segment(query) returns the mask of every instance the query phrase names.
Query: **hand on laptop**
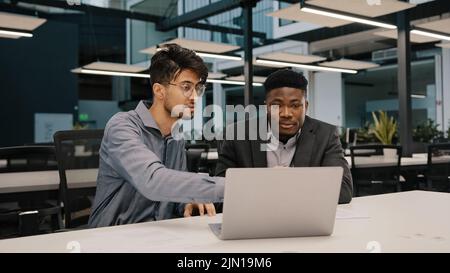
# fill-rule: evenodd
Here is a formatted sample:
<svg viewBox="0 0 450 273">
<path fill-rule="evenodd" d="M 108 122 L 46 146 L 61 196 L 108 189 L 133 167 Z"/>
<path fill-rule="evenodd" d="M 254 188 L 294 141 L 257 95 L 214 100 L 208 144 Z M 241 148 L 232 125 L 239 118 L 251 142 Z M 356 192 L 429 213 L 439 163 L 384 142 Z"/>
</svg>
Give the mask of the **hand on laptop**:
<svg viewBox="0 0 450 273">
<path fill-rule="evenodd" d="M 189 217 L 191 216 L 198 211 L 199 216 L 203 216 L 205 214 L 205 210 L 208 216 L 215 216 L 216 214 L 216 212 L 214 204 L 212 203 L 202 204 L 204 203 L 188 203 L 190 204 L 186 204 L 184 212 L 184 217 Z"/>
</svg>

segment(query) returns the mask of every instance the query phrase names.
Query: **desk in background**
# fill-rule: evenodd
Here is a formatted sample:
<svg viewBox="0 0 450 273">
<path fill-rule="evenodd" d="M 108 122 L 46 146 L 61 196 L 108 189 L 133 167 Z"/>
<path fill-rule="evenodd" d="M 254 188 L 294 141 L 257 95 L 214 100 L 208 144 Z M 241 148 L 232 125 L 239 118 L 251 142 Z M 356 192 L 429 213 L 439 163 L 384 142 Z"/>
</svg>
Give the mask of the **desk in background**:
<svg viewBox="0 0 450 273">
<path fill-rule="evenodd" d="M 8 202 L 15 201 L 19 199 L 26 199 L 41 195 L 45 197 L 49 195 L 55 196 L 59 188 L 59 184 L 60 180 L 58 171 L 53 170 L 51 171 L 22 172 L 0 173 L 0 202 Z M 78 170 L 67 170 L 66 174 L 68 181 L 71 181 L 70 188 L 95 188 L 97 179 L 98 169 L 80 169 Z"/>
</svg>

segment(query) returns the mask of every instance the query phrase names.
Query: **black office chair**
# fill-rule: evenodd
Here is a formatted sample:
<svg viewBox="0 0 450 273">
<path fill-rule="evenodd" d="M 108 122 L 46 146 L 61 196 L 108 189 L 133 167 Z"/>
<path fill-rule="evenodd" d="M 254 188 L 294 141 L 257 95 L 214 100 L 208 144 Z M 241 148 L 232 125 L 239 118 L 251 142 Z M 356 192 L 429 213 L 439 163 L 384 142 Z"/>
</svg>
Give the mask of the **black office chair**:
<svg viewBox="0 0 450 273">
<path fill-rule="evenodd" d="M 62 220 L 61 209 L 58 203 L 57 196 L 53 197 L 46 194 L 31 192 L 33 193 L 14 194 L 10 194 L 7 202 L 0 203 L 0 223 L 2 227 L 0 231 L 0 237 L 12 237 L 33 235 L 55 231 L 62 228 Z M 47 145 L 37 146 L 21 146 L 0 148 L 0 160 L 6 160 L 6 165 L 0 168 L 0 172 L 5 173 L 41 171 L 52 170 L 56 170 L 57 166 L 55 156 L 55 147 Z"/>
<path fill-rule="evenodd" d="M 90 210 L 93 203 L 93 199 L 95 195 L 95 186 L 89 187 L 77 187 L 75 180 L 91 180 L 94 185 L 97 178 L 99 163 L 99 151 L 104 131 L 102 130 L 81 130 L 59 131 L 54 134 L 54 140 L 56 148 L 56 155 L 60 178 L 60 200 L 63 205 L 65 228 L 82 228 L 86 227 L 90 214 Z M 87 177 L 73 177 L 78 169 L 87 171 L 82 175 Z"/>
<path fill-rule="evenodd" d="M 187 161 L 187 168 L 189 172 L 194 172 L 209 173 L 209 168 L 208 168 L 206 156 L 208 152 L 210 147 L 208 144 L 204 143 L 196 143 L 194 144 L 186 143 L 185 147 L 186 151 Z"/>
<path fill-rule="evenodd" d="M 351 160 L 352 166 L 351 170 L 353 178 L 355 196 L 360 196 L 364 188 L 367 194 L 377 194 L 396 191 L 396 192 L 401 191 L 400 178 L 400 170 L 402 146 L 388 145 L 370 144 L 372 145 L 359 145 L 350 147 Z M 393 151 L 393 157 L 392 164 L 384 162 L 383 166 L 365 167 L 360 165 L 360 158 L 368 159 L 372 158 L 375 161 L 381 157 L 388 156 L 384 151 Z"/>
<path fill-rule="evenodd" d="M 428 150 L 427 169 L 425 173 L 425 177 L 427 185 L 427 189 L 430 190 L 450 192 L 450 143 L 441 143 L 437 144 L 431 144 L 428 146 Z"/>
</svg>

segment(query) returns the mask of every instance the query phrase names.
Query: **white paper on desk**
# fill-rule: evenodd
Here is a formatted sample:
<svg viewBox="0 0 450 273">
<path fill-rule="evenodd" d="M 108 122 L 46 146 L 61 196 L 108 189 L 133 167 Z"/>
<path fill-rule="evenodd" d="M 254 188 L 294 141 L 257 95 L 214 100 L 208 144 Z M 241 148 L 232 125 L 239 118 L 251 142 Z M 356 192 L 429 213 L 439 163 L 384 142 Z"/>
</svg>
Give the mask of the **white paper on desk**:
<svg viewBox="0 0 450 273">
<path fill-rule="evenodd" d="M 338 206 L 336 213 L 336 218 L 337 220 L 342 219 L 365 219 L 370 218 L 370 217 L 367 212 L 351 208 L 343 208 Z"/>
</svg>

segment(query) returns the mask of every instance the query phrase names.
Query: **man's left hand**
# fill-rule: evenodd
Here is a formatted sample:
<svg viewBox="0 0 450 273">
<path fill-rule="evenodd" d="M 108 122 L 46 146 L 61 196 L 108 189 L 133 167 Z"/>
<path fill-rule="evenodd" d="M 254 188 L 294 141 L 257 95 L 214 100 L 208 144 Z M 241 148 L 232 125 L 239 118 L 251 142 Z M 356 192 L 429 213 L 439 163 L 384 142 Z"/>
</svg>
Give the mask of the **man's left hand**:
<svg viewBox="0 0 450 273">
<path fill-rule="evenodd" d="M 194 211 L 198 210 L 198 212 L 202 217 L 205 213 L 206 210 L 207 215 L 210 216 L 215 216 L 216 214 L 216 212 L 215 207 L 213 203 L 206 203 L 208 204 L 200 203 L 188 203 L 190 204 L 186 204 L 184 212 L 184 217 L 188 217 L 192 216 Z"/>
</svg>

